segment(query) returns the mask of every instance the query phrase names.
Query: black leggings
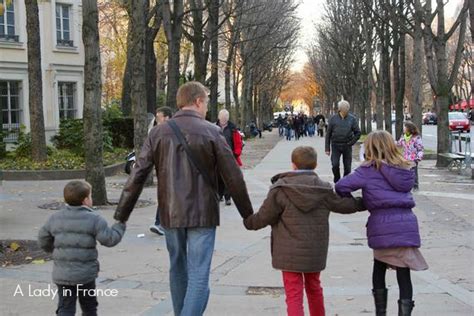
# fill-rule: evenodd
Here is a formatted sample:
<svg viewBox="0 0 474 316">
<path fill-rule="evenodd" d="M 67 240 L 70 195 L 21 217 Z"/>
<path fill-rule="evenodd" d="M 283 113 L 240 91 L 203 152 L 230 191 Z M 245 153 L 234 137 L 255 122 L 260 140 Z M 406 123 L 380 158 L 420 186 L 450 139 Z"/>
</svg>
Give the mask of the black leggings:
<svg viewBox="0 0 474 316">
<path fill-rule="evenodd" d="M 410 274 L 410 269 L 397 267 L 396 269 L 398 286 L 399 286 L 400 295 L 400 299 L 407 299 L 411 300 L 413 296 L 413 291 Z M 374 259 L 374 263 L 372 279 L 374 289 L 386 289 L 385 276 L 387 268 L 387 264 L 376 259 Z"/>
</svg>

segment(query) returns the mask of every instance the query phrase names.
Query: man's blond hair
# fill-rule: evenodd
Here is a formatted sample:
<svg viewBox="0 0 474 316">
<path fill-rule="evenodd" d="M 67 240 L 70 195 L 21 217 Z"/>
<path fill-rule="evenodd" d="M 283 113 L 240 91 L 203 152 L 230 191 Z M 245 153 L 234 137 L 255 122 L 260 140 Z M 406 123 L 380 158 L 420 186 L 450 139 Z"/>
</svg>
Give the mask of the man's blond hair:
<svg viewBox="0 0 474 316">
<path fill-rule="evenodd" d="M 207 98 L 210 91 L 209 89 L 199 82 L 195 81 L 191 81 L 186 83 L 179 88 L 177 94 L 177 106 L 180 110 L 183 107 L 191 105 L 199 98 Z"/>
</svg>

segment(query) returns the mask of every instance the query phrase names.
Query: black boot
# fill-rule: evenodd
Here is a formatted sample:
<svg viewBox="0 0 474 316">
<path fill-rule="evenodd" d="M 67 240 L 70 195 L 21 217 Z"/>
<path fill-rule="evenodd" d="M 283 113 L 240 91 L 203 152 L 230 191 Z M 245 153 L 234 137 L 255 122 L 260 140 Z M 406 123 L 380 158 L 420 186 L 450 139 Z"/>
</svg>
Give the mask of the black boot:
<svg viewBox="0 0 474 316">
<path fill-rule="evenodd" d="M 401 316 L 410 316 L 415 305 L 414 306 L 414 301 L 413 301 L 410 299 L 402 299 L 398 300 L 398 315 Z"/>
<path fill-rule="evenodd" d="M 387 300 L 387 295 L 388 291 L 385 287 L 385 289 L 373 289 L 372 292 L 374 299 L 376 310 L 376 316 L 386 316 Z"/>
</svg>

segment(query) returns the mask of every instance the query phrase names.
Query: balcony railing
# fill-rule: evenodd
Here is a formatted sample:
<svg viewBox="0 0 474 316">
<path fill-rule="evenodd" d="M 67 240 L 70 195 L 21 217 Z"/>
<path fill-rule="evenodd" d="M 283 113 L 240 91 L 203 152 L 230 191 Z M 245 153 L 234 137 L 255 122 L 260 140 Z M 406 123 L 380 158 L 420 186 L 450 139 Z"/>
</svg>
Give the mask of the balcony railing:
<svg viewBox="0 0 474 316">
<path fill-rule="evenodd" d="M 13 143 L 17 141 L 18 139 L 19 134 L 20 130 L 20 124 L 15 123 L 13 124 L 2 124 L 3 130 L 3 141 L 6 143 Z"/>
<path fill-rule="evenodd" d="M 73 42 L 74 41 L 70 40 L 59 39 L 57 40 L 57 44 L 58 46 L 67 47 L 74 47 Z"/>
<path fill-rule="evenodd" d="M 8 41 L 19 42 L 19 37 L 18 35 L 4 34 L 0 34 L 0 40 L 4 41 Z"/>
</svg>

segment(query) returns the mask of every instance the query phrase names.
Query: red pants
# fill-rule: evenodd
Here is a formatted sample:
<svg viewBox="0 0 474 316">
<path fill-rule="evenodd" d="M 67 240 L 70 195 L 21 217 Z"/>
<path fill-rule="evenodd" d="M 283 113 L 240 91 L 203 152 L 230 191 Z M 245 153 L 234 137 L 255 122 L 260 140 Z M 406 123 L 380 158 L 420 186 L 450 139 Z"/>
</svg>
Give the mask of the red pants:
<svg viewBox="0 0 474 316">
<path fill-rule="evenodd" d="M 312 316 L 325 316 L 323 291 L 320 284 L 320 273 L 300 273 L 283 271 L 283 279 L 286 297 L 287 310 L 288 316 L 304 316 L 303 299 L 303 289 L 305 289 L 308 301 L 310 314 Z"/>
</svg>

